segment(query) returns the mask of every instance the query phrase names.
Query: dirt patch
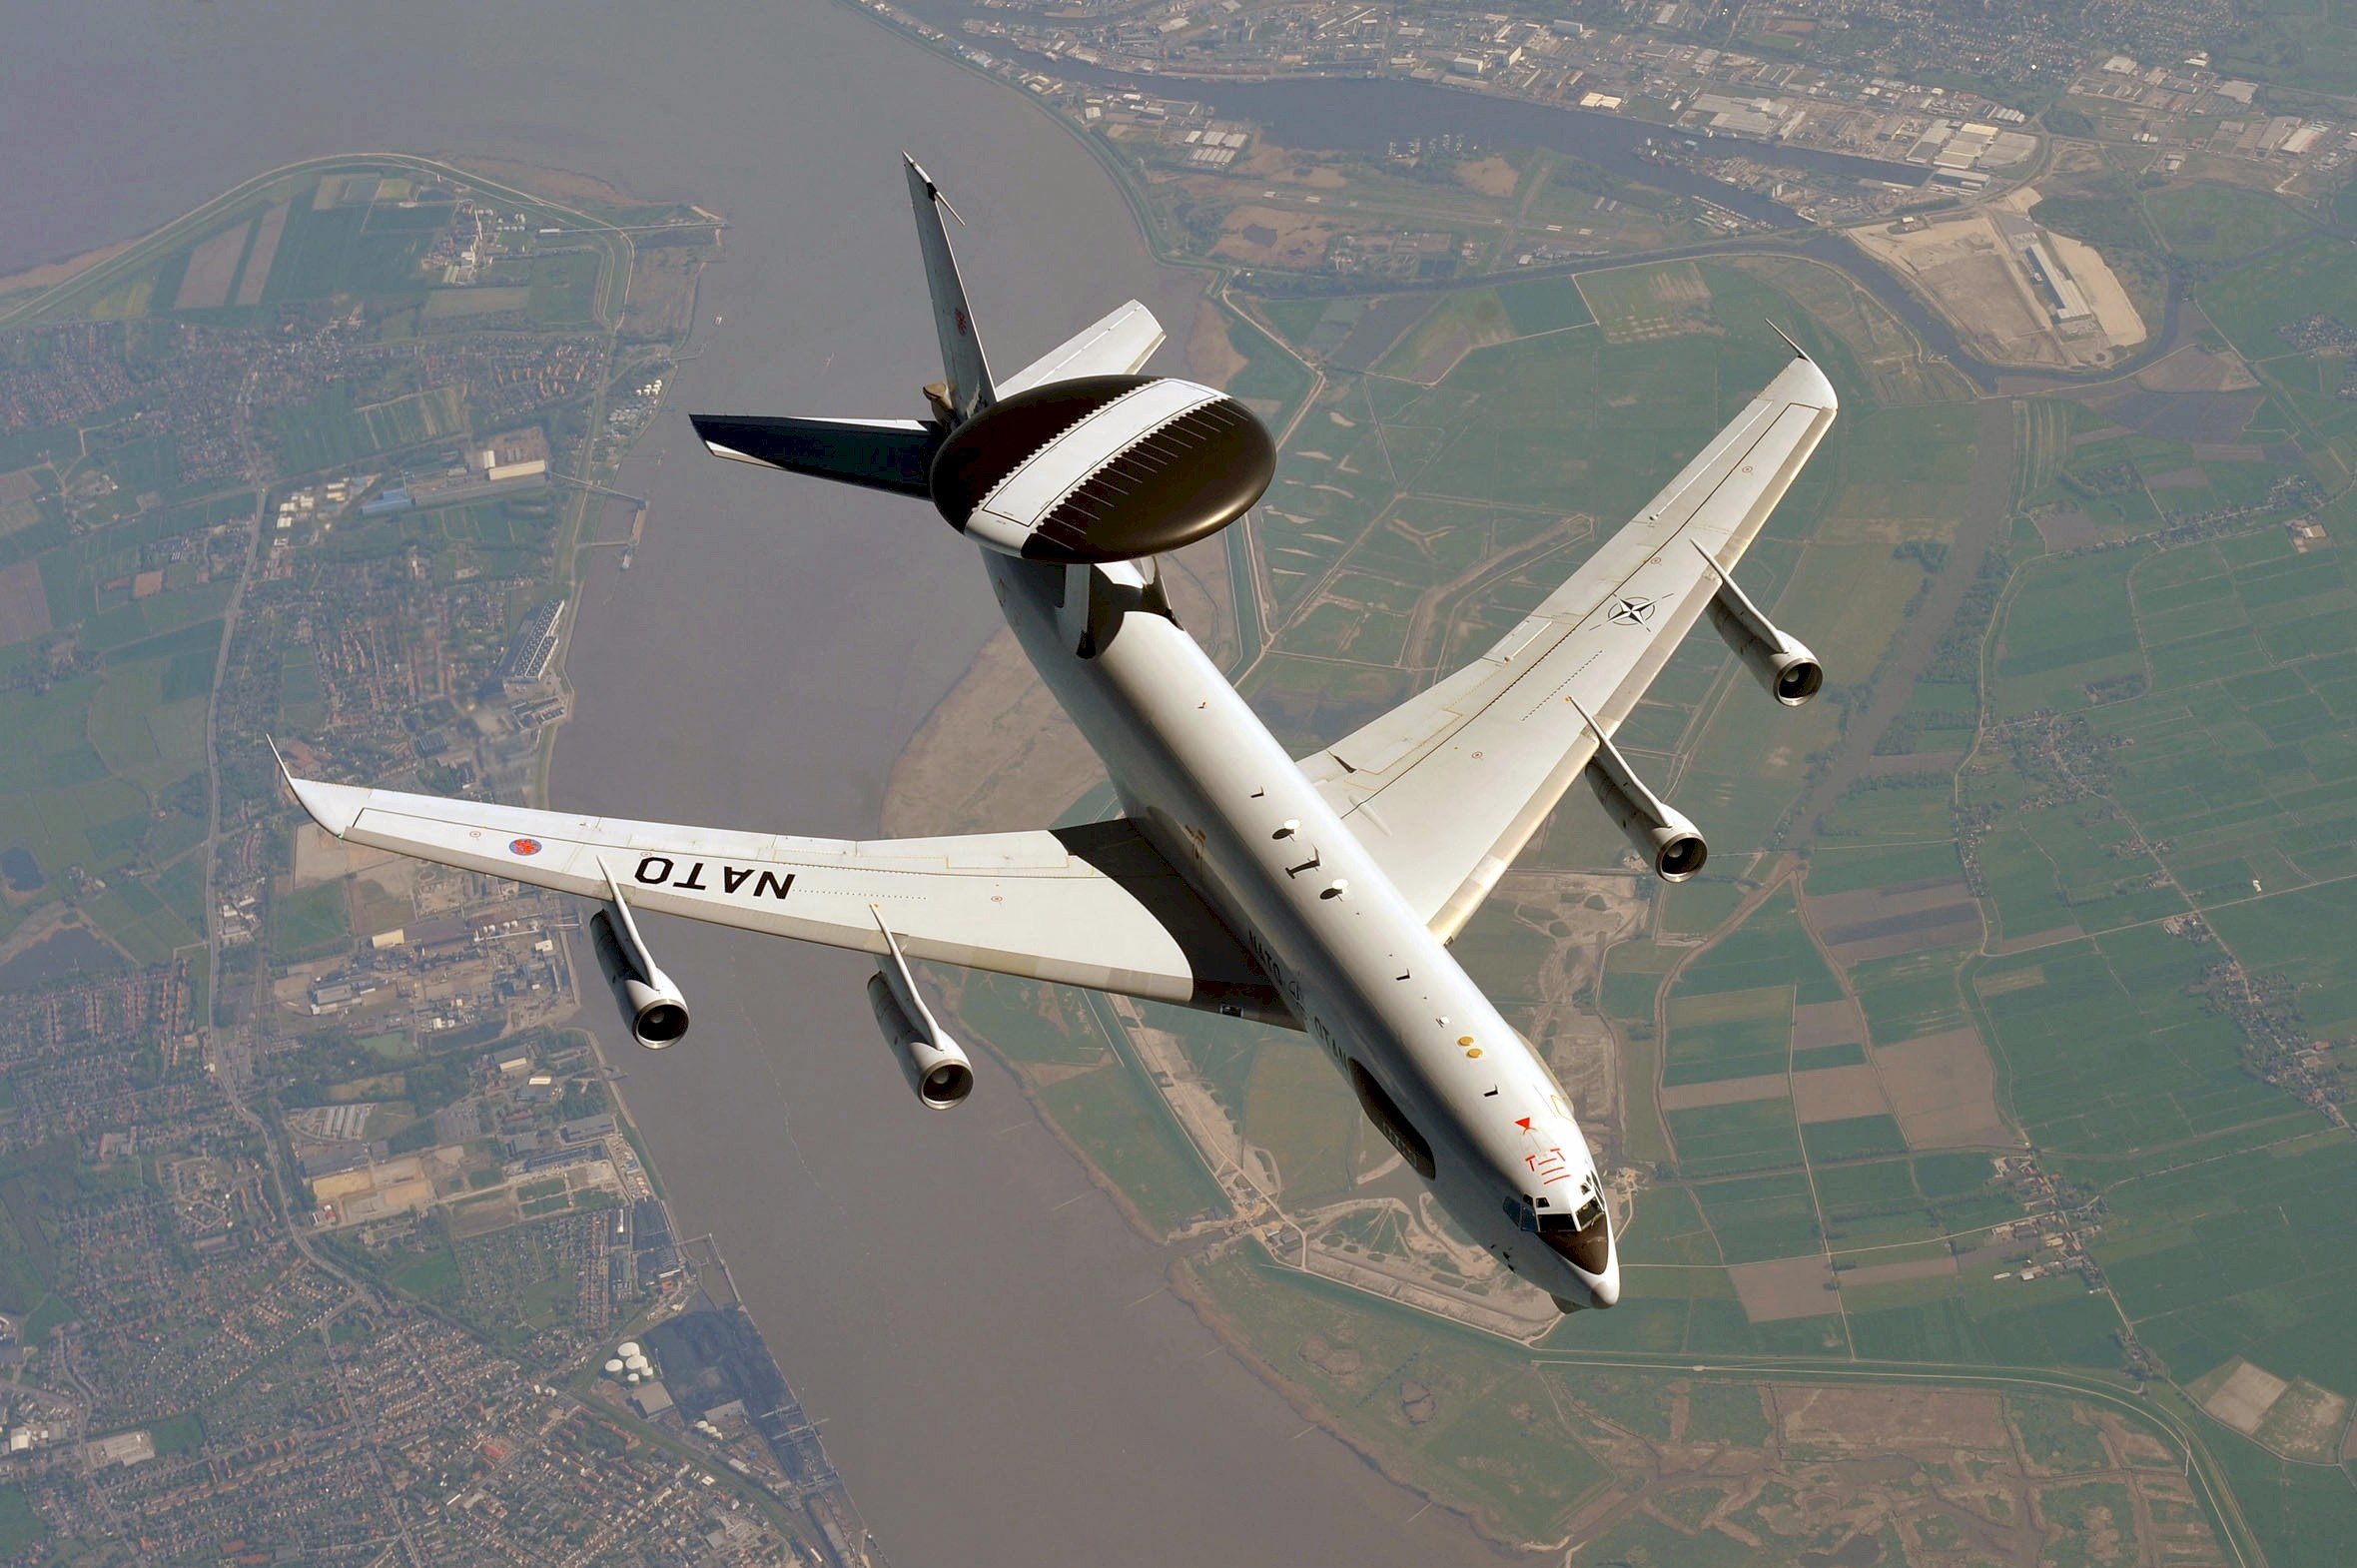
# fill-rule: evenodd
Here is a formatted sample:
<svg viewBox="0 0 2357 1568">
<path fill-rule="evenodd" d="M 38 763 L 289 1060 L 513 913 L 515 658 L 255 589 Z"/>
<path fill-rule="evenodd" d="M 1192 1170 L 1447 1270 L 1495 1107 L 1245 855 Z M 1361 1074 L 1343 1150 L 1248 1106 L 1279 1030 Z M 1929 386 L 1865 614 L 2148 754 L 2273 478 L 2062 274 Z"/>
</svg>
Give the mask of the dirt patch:
<svg viewBox="0 0 2357 1568">
<path fill-rule="evenodd" d="M 1979 909 L 1962 880 L 1940 879 L 1887 889 L 1858 891 L 1808 899 L 1810 916 L 1837 962 L 1845 966 L 1867 960 L 1980 941 L 1983 932 Z"/>
<path fill-rule="evenodd" d="M 1364 1365 L 1364 1357 L 1359 1350 L 1347 1344 L 1337 1345 L 1318 1335 L 1312 1335 L 1304 1341 L 1299 1353 L 1304 1361 L 1337 1380 L 1346 1380 L 1355 1377 Z"/>
<path fill-rule="evenodd" d="M 1953 1276 L 1959 1272 L 1958 1258 L 1952 1255 L 1865 1266 L 1841 1272 L 1840 1278 L 1844 1289 L 1926 1278 Z"/>
<path fill-rule="evenodd" d="M 2331 1463 L 2351 1406 L 2349 1399 L 2302 1378 L 2294 1379 L 2288 1391 L 2275 1400 L 2255 1435 L 2257 1441 L 2281 1455 L 2316 1463 Z"/>
<path fill-rule="evenodd" d="M 543 168 L 525 163 L 473 157 L 451 161 L 455 166 L 558 202 L 589 202 L 620 206 L 638 205 L 636 198 L 614 186 L 596 178 L 567 171 Z"/>
<path fill-rule="evenodd" d="M 1799 1050 L 1866 1042 L 1864 1023 L 1856 1003 L 1848 999 L 1822 1003 L 1796 1004 L 1793 1017 L 1793 1047 Z"/>
<path fill-rule="evenodd" d="M 2086 511 L 2074 508 L 2053 508 L 2037 516 L 2034 521 L 2041 540 L 2050 552 L 2090 546 L 2100 542 L 2105 537 Z"/>
<path fill-rule="evenodd" d="M 704 258 L 697 247 L 667 246 L 639 252 L 633 257 L 626 296 L 628 333 L 634 340 L 671 341 L 684 336 L 693 328 L 695 298 Z"/>
<path fill-rule="evenodd" d="M 54 288 L 140 242 L 134 239 L 92 250 L 66 260 L 41 265 L 0 279 L 0 295 Z"/>
<path fill-rule="evenodd" d="M 296 831 L 294 879 L 298 890 L 400 861 L 402 857 L 393 852 L 337 840 L 315 824 L 305 823 Z"/>
<path fill-rule="evenodd" d="M 1911 1149 L 1964 1148 L 2018 1144 L 2018 1140 L 1994 1105 L 1994 1068 L 1983 1042 L 1972 1029 L 1960 1029 L 1872 1051 L 1889 1104 Z"/>
<path fill-rule="evenodd" d="M 1249 362 L 1235 350 L 1229 337 L 1224 313 L 1207 298 L 1198 305 L 1186 346 L 1188 370 L 1196 381 L 1214 388 L 1223 388 L 1237 375 L 1247 368 Z"/>
<path fill-rule="evenodd" d="M 1961 878 L 1941 877 L 1875 889 L 1865 889 L 1828 895 L 1806 894 L 1812 921 L 1822 929 L 1879 920 L 1952 904 L 1969 898 L 1969 891 Z"/>
<path fill-rule="evenodd" d="M 251 220 L 217 234 L 193 249 L 172 309 L 179 310 L 220 307 L 227 304 L 252 225 Z"/>
<path fill-rule="evenodd" d="M 2289 1382 L 2248 1361 L 2241 1361 L 2200 1400 L 2203 1408 L 2226 1425 L 2246 1435 L 2254 1434 L 2272 1407 L 2290 1388 Z"/>
<path fill-rule="evenodd" d="M 1277 145 L 1261 138 L 1243 161 L 1233 167 L 1232 173 L 1277 183 L 1297 185 L 1320 191 L 1340 190 L 1348 183 L 1345 175 L 1329 161 L 1331 155 L 1319 155 Z"/>
<path fill-rule="evenodd" d="M 1844 928 L 1839 935 L 1829 931 L 1825 938 L 1837 961 L 1846 967 L 1865 961 L 1900 956 L 1942 948 L 1977 944 L 1984 933 L 1976 904 L 1959 904 L 1943 909 L 1895 918 L 1866 927 Z"/>
<path fill-rule="evenodd" d="M 1731 1266 L 1728 1271 L 1749 1320 L 1756 1323 L 1836 1313 L 1840 1305 L 1835 1275 L 1829 1261 L 1821 1255 L 1789 1258 Z"/>
<path fill-rule="evenodd" d="M 459 1240 L 490 1232 L 520 1221 L 521 1213 L 511 1190 L 490 1198 L 477 1200 L 445 1209 L 444 1216 L 450 1239 Z"/>
<path fill-rule="evenodd" d="M 1054 817 L 1104 777 L 1097 758 L 1033 670 L 1010 631 L 1001 631 L 988 641 L 971 669 L 935 708 L 894 767 L 887 787 L 884 828 L 887 833 L 945 833 L 1035 828 Z"/>
<path fill-rule="evenodd" d="M 1873 1452 L 1913 1451 L 1949 1454 L 1961 1449 L 2002 1449 L 2010 1447 L 1999 1395 L 1927 1386 L 1778 1388 L 1773 1391 L 1786 1442 Z"/>
<path fill-rule="evenodd" d="M 2019 260 L 1990 217 L 1976 212 L 1964 219 L 1934 224 L 1909 234 L 1893 234 L 1882 224 L 1846 231 L 1860 248 L 1904 278 L 1985 358 L 1996 363 L 2026 368 L 2064 368 L 2075 359 L 2054 329 Z"/>
<path fill-rule="evenodd" d="M 2084 932 L 2074 923 L 2006 940 L 1992 948 L 1994 956 L 2004 956 L 2081 938 Z M 1982 984 L 1977 988 L 1983 997 L 2000 994 L 2003 988 Z M 2042 984 L 2042 974 L 2023 971 L 2031 976 L 2026 985 Z"/>
<path fill-rule="evenodd" d="M 1705 1083 L 1663 1087 L 1658 1098 L 1663 1111 L 1679 1111 L 1744 1103 L 1779 1098 L 1786 1094 L 1791 1080 L 1784 1074 L 1772 1074 Z"/>
<path fill-rule="evenodd" d="M 1435 294 L 1395 296 L 1375 301 L 1343 340 L 1327 357 L 1327 363 L 1335 369 L 1355 373 L 1367 372 L 1404 336 L 1418 326 L 1441 304 L 1442 296 Z"/>
<path fill-rule="evenodd" d="M 1888 1109 L 1875 1066 L 1870 1063 L 1797 1073 L 1791 1077 L 1796 1119 L 1804 1125 L 1881 1114 Z"/>
<path fill-rule="evenodd" d="M 1252 265 L 1307 267 L 1320 263 L 1338 228 L 1334 222 L 1313 216 L 1268 207 L 1248 206 L 1234 210 L 1225 221 L 1221 238 L 1213 248 L 1214 254 Z"/>
<path fill-rule="evenodd" d="M 52 628 L 37 562 L 25 560 L 0 570 L 0 647 L 10 646 L 47 633 Z"/>
<path fill-rule="evenodd" d="M 1964 759 L 1966 753 L 1961 750 L 1947 750 L 1871 757 L 1861 768 L 1863 777 L 1893 777 L 1925 774 L 1952 775 Z"/>
<path fill-rule="evenodd" d="M 2210 351 L 2190 342 L 2149 365 L 2133 379 L 2136 385 L 2148 391 L 2165 392 L 2212 392 L 2249 390 L 2259 385 L 2239 356 L 2230 350 Z"/>
<path fill-rule="evenodd" d="M 1617 344 L 1671 337 L 1712 329 L 1717 325 L 1710 292 L 1698 269 L 1689 263 L 1656 268 L 1644 278 L 1641 292 L 1598 284 L 1596 295 L 1584 281 L 1578 286 L 1607 341 Z"/>
<path fill-rule="evenodd" d="M 236 304 L 241 307 L 251 307 L 260 304 L 264 289 L 287 224 L 290 203 L 280 203 L 262 217 L 239 287 Z"/>
<path fill-rule="evenodd" d="M 1455 169 L 1456 176 L 1463 184 L 1485 195 L 1497 198 L 1511 198 L 1519 182 L 1519 174 L 1511 163 L 1502 156 L 1493 154 L 1477 161 L 1459 164 Z"/>
<path fill-rule="evenodd" d="M 2146 341 L 2147 329 L 2109 265 L 2093 247 L 2064 235 L 2051 233 L 2047 236 L 2059 261 L 2079 286 L 2105 337 L 2115 348 L 2129 348 Z"/>
</svg>

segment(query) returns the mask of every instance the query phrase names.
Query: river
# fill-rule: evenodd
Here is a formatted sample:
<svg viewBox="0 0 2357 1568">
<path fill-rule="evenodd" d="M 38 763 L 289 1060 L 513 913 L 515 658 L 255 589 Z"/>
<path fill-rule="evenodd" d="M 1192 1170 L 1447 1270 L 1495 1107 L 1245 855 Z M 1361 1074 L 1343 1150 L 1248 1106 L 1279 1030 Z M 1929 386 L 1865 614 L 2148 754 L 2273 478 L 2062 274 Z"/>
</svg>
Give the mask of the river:
<svg viewBox="0 0 2357 1568">
<path fill-rule="evenodd" d="M 1781 143 L 1773 145 L 1740 138 L 1717 139 L 1621 114 L 1552 104 L 1400 77 L 1305 76 L 1255 80 L 1179 77 L 1117 71 L 1014 49 L 1005 39 L 967 34 L 964 22 L 1006 23 L 1010 13 L 964 0 L 896 0 L 899 8 L 962 40 L 1072 82 L 1198 102 L 1260 126 L 1280 146 L 1377 155 L 1415 138 L 1452 135 L 1487 149 L 1543 148 L 1569 154 L 1622 178 L 1707 201 L 1779 230 L 1804 227 L 1796 213 L 1766 195 L 1727 184 L 1675 160 L 1652 157 L 1652 148 L 1693 141 L 1699 150 L 1721 156 L 1749 156 L 1765 163 L 1835 178 L 1922 187 L 1931 172 L 1924 166 Z"/>
<path fill-rule="evenodd" d="M 1200 281 L 1156 269 L 1116 188 L 1081 147 L 1018 94 L 955 67 L 824 0 L 666 7 L 534 0 L 513 4 L 99 0 L 26 13 L 0 66 L 0 269 L 138 234 L 271 166 L 334 152 L 471 153 L 583 171 L 649 196 L 694 199 L 730 218 L 726 259 L 706 273 L 699 347 L 674 380 L 682 404 L 719 409 L 907 415 L 938 367 L 896 153 L 918 152 L 958 203 L 978 321 L 1007 369 L 1135 293 L 1182 338 Z M 1136 1237 L 993 1066 L 960 1114 L 924 1114 L 909 1097 L 867 1013 L 864 960 L 659 921 L 648 933 L 696 1005 L 695 1033 L 661 1057 L 625 1048 L 626 1092 L 688 1234 L 709 1229 L 884 1548 L 904 1567 L 1064 1560 L 1149 1564 L 1423 1564 L 1487 1556 L 1466 1527 L 1383 1480 L 1235 1362 L 1164 1287 L 1169 1253 Z M 556 805 L 825 834 L 873 832 L 890 763 L 996 622 L 972 552 L 925 508 L 710 460 L 669 412 L 619 482 L 651 500 L 646 541 L 627 575 L 604 550 L 584 589 L 569 666 L 578 706 L 556 749 Z"/>
</svg>

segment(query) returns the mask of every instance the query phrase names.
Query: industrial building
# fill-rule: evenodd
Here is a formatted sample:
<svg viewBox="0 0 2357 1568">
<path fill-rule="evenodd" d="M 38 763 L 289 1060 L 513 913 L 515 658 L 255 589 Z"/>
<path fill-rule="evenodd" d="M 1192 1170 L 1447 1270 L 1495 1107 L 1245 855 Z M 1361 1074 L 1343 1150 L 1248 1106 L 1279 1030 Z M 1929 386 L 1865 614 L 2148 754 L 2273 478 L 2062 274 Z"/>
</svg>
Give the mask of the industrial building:
<svg viewBox="0 0 2357 1568">
<path fill-rule="evenodd" d="M 2092 320 L 2093 314 L 2077 284 L 2053 257 L 2042 240 L 2031 240 L 2024 249 L 2031 273 L 2049 292 L 2052 302 L 2053 318 L 2058 325 L 2067 326 Z"/>
</svg>

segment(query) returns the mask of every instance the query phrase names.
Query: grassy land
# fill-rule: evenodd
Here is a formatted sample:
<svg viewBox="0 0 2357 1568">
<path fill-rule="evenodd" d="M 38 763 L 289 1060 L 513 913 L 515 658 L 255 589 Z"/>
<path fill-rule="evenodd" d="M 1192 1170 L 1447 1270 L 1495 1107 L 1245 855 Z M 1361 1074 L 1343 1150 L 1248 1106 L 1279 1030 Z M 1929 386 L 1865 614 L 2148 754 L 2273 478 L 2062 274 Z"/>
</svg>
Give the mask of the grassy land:
<svg viewBox="0 0 2357 1568">
<path fill-rule="evenodd" d="M 47 1538 L 48 1530 L 39 1518 L 21 1485 L 10 1483 L 0 1486 L 0 1556 L 9 1557 L 29 1550 Z"/>
</svg>

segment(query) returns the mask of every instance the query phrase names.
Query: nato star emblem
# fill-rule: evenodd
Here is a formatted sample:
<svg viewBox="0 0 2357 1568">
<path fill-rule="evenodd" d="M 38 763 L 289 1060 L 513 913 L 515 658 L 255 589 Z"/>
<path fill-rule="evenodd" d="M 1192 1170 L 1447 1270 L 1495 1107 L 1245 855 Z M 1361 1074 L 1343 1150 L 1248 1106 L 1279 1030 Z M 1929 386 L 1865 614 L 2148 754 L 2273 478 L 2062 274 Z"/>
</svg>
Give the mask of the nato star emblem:
<svg viewBox="0 0 2357 1568">
<path fill-rule="evenodd" d="M 1655 608 L 1655 601 L 1648 598 L 1623 597 L 1616 600 L 1608 615 L 1608 620 L 1615 624 L 1629 626 L 1642 626 L 1648 623 Z"/>
</svg>

